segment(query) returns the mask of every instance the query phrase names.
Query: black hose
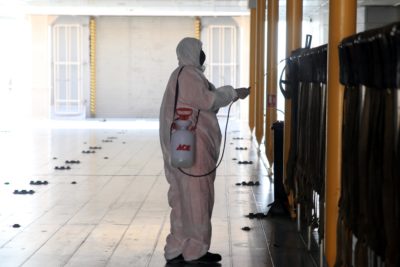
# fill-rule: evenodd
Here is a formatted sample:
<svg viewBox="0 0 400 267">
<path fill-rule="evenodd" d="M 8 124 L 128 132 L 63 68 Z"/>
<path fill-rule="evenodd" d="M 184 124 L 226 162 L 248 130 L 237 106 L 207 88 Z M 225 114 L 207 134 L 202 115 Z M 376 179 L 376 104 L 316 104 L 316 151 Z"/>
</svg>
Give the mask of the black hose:
<svg viewBox="0 0 400 267">
<path fill-rule="evenodd" d="M 210 171 L 204 174 L 198 175 L 188 173 L 184 171 L 180 168 L 178 168 L 182 173 L 188 176 L 193 177 L 202 177 L 207 176 L 211 174 L 216 171 L 217 167 L 218 168 L 222 161 L 224 155 L 226 143 L 227 131 L 228 124 L 230 115 L 231 107 L 234 102 L 233 102 L 229 105 L 227 119 L 225 128 L 224 139 L 223 149 L 222 152 L 221 157 L 218 163 L 215 168 L 214 168 Z"/>
</svg>

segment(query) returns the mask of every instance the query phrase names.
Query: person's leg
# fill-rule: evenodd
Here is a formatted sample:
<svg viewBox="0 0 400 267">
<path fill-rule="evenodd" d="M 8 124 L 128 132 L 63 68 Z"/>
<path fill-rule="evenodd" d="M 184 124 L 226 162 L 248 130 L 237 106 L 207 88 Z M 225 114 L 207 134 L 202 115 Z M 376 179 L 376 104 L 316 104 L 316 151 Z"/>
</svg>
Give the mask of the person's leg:
<svg viewBox="0 0 400 267">
<path fill-rule="evenodd" d="M 213 175 L 197 178 L 187 176 L 174 169 L 166 167 L 165 173 L 170 186 L 168 197 L 169 204 L 172 208 L 170 216 L 171 229 L 170 233 L 167 237 L 167 242 L 164 250 L 166 259 L 171 260 L 177 258 L 182 254 L 186 261 L 190 261 L 199 259 L 207 253 L 210 246 L 212 229 L 211 222 L 211 218 L 214 202 L 214 181 L 215 175 Z"/>
<path fill-rule="evenodd" d="M 181 210 L 181 199 L 179 187 L 177 180 L 176 172 L 166 165 L 165 166 L 165 174 L 170 185 L 168 193 L 168 201 L 171 208 L 170 219 L 170 234 L 167 236 L 166 245 L 164 249 L 165 253 L 165 257 L 168 261 L 175 258 L 182 254 L 182 247 L 184 238 L 183 230 Z"/>
<path fill-rule="evenodd" d="M 182 254 L 186 261 L 190 261 L 198 259 L 206 254 L 210 248 L 212 228 L 211 223 L 211 218 L 214 202 L 214 181 L 215 175 L 205 176 L 206 177 L 197 178 L 185 176 L 180 179 L 182 211 L 182 217 L 183 229 L 185 237 Z"/>
<path fill-rule="evenodd" d="M 170 184 L 169 201 L 172 209 L 171 214 L 171 232 L 167 239 L 167 244 L 165 250 L 166 260 L 179 256 L 179 251 L 183 256 L 186 261 L 201 260 L 206 262 L 217 261 L 221 259 L 220 255 L 208 253 L 211 241 L 211 218 L 214 202 L 214 188 L 215 172 L 209 175 L 201 177 L 192 177 L 184 174 L 180 170 L 165 163 L 166 176 Z M 196 133 L 196 160 L 193 166 L 185 171 L 197 175 L 206 173 L 215 168 L 218 154 L 215 148 L 220 146 L 220 136 L 212 136 L 210 137 L 198 129 Z M 211 139 L 212 144 L 209 144 Z"/>
</svg>

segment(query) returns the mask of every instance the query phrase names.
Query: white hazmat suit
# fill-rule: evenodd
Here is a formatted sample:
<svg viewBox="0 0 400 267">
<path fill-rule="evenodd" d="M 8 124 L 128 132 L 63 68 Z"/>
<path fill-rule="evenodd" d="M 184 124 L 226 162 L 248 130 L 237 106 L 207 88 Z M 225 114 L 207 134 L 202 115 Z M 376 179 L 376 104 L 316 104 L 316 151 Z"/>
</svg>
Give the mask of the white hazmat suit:
<svg viewBox="0 0 400 267">
<path fill-rule="evenodd" d="M 203 68 L 200 64 L 200 54 L 202 50 L 202 43 L 194 38 L 184 38 L 178 45 L 176 50 L 179 65 L 171 75 L 164 94 L 160 111 L 160 141 L 163 154 L 166 179 L 170 185 L 168 199 L 171 210 L 170 219 L 171 227 L 165 247 L 165 258 L 169 260 L 181 255 L 187 261 L 195 260 L 206 254 L 210 248 L 211 236 L 211 218 L 214 202 L 214 183 L 216 172 L 206 176 L 198 178 L 187 176 L 171 165 L 170 136 L 170 131 L 173 120 L 177 78 L 179 71 L 179 91 L 177 103 L 177 108 L 186 107 L 193 109 L 192 122 L 197 124 L 195 132 L 195 161 L 193 166 L 184 170 L 185 172 L 197 175 L 204 174 L 215 168 L 219 155 L 221 136 L 220 129 L 216 115 L 216 111 L 221 107 L 226 106 L 237 98 L 237 93 L 232 86 L 224 86 L 217 89 L 209 83 L 203 73 Z"/>
</svg>

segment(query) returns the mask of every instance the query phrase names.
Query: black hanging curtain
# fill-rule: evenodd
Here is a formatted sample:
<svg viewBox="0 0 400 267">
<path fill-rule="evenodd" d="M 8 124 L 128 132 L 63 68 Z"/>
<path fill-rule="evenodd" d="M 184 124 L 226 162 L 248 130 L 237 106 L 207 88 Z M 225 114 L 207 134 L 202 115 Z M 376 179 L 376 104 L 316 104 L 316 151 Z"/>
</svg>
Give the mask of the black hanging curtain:
<svg viewBox="0 0 400 267">
<path fill-rule="evenodd" d="M 400 155 L 399 109 L 400 67 L 400 24 L 396 23 L 385 27 L 361 33 L 344 39 L 339 46 L 340 66 L 340 81 L 345 87 L 343 118 L 341 195 L 339 203 L 338 241 L 336 266 L 352 266 L 352 261 L 357 266 L 380 266 L 384 262 L 386 267 L 400 266 Z M 355 253 L 352 252 L 353 243 L 352 233 L 356 238 Z"/>
<path fill-rule="evenodd" d="M 286 179 L 286 188 L 295 193 L 296 201 L 301 204 L 301 219 L 305 225 L 310 226 L 314 229 L 318 227 L 319 233 L 319 237 L 323 239 L 323 210 L 325 167 L 325 152 L 326 114 L 326 80 L 327 58 L 327 46 L 326 45 L 310 49 L 300 49 L 292 52 L 291 57 L 286 60 L 286 81 L 280 82 L 285 84 L 285 90 L 281 87 L 282 92 L 284 96 L 292 101 L 291 128 L 291 145 L 289 151 L 289 159 L 286 168 L 287 172 Z"/>
</svg>

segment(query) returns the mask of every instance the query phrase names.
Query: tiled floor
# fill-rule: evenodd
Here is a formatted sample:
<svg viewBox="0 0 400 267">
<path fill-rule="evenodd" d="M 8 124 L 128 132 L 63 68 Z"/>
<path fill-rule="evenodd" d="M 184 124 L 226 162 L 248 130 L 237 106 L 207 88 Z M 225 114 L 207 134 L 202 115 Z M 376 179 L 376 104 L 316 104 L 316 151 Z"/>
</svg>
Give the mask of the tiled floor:
<svg viewBox="0 0 400 267">
<path fill-rule="evenodd" d="M 163 173 L 162 159 L 158 139 L 157 121 L 132 121 L 53 122 L 48 124 L 34 124 L 35 127 L 0 128 L 0 266 L 80 266 L 165 266 L 163 247 L 169 228 L 169 209 L 166 197 L 168 188 Z M 273 201 L 273 188 L 271 180 L 246 127 L 233 120 L 228 130 L 226 150 L 224 160 L 218 170 L 215 187 L 216 201 L 213 216 L 213 235 L 211 251 L 221 253 L 224 259 L 219 266 L 259 267 L 314 266 L 295 228 L 294 222 L 279 218 L 250 219 L 244 216 L 251 212 L 268 212 L 267 205 Z M 260 181 L 260 186 L 236 186 L 236 182 L 249 181 Z M 35 190 L 34 194 L 14 194 L 14 190 Z M 48 181 L 48 185 L 31 185 L 30 181 Z M 237 162 L 251 160 L 254 164 L 244 165 Z M 63 166 L 70 166 L 71 170 L 54 170 Z M 79 161 L 79 164 L 65 164 L 65 161 Z M 242 231 L 245 226 L 251 227 L 251 231 Z M 237 150 L 236 147 L 247 147 L 247 150 Z M 81 153 L 88 150 L 96 153 Z M 14 228 L 15 223 L 21 226 Z"/>
</svg>

